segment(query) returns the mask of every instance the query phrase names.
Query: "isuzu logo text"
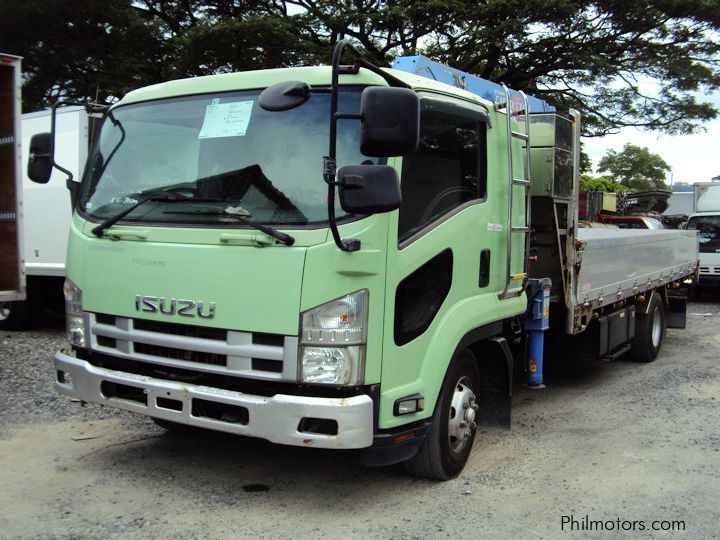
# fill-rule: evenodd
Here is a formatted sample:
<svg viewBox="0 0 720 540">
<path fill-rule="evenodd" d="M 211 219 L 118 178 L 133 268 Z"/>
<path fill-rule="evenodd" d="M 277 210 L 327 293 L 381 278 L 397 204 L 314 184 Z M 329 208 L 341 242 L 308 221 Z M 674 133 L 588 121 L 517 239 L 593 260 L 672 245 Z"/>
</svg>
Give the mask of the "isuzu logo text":
<svg viewBox="0 0 720 540">
<path fill-rule="evenodd" d="M 205 319 L 213 319 L 215 316 L 215 302 L 209 302 L 170 298 L 165 298 L 152 296 L 136 295 L 135 300 L 136 310 L 140 312 L 155 313 L 159 313 L 167 315 L 176 315 L 192 318 L 199 317 Z"/>
</svg>

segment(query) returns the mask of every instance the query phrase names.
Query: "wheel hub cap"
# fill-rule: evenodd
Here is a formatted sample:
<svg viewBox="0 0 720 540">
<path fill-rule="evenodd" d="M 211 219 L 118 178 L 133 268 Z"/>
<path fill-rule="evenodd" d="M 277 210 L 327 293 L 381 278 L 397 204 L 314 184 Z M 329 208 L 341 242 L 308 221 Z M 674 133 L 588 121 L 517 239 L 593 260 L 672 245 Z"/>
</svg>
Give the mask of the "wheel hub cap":
<svg viewBox="0 0 720 540">
<path fill-rule="evenodd" d="M 660 310 L 655 310 L 653 314 L 652 327 L 652 331 L 651 338 L 653 347 L 657 348 L 660 344 L 662 333 L 662 323 L 660 314 Z"/>
<path fill-rule="evenodd" d="M 453 393 L 449 415 L 448 434 L 450 449 L 457 453 L 463 451 L 477 427 L 476 421 L 476 415 L 479 408 L 476 402 L 476 397 L 470 386 L 469 381 L 465 376 L 457 382 Z"/>
</svg>

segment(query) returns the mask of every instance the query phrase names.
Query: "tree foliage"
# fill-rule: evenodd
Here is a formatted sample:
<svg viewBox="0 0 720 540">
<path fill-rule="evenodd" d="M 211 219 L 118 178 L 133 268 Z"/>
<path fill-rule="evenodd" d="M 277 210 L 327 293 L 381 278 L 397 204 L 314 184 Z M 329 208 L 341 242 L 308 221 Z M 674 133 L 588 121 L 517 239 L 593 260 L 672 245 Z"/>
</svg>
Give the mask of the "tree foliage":
<svg viewBox="0 0 720 540">
<path fill-rule="evenodd" d="M 606 177 L 597 177 L 587 174 L 582 174 L 580 177 L 580 192 L 586 192 L 597 191 L 610 192 L 627 191 L 626 187 L 618 182 Z"/>
<path fill-rule="evenodd" d="M 32 110 L 46 105 L 60 94 L 72 98 L 119 96 L 131 87 L 172 78 L 228 71 L 329 62 L 330 48 L 343 35 L 365 50 L 370 59 L 386 65 L 399 55 L 426 54 L 432 58 L 567 107 L 582 110 L 586 136 L 613 132 L 624 126 L 639 126 L 674 133 L 690 133 L 718 113 L 713 104 L 698 102 L 695 96 L 720 88 L 719 54 L 720 6 L 718 0 L 620 0 L 598 1 L 542 0 L 203 0 L 6 0 L 0 4 L 0 50 L 25 55 L 26 101 Z"/>
<path fill-rule="evenodd" d="M 609 172 L 612 179 L 619 182 L 628 189 L 637 191 L 657 189 L 668 189 L 665 180 L 666 173 L 672 169 L 659 155 L 653 153 L 646 147 L 640 147 L 629 143 L 624 146 L 622 151 L 609 150 L 599 162 L 598 168 L 599 172 Z"/>
</svg>

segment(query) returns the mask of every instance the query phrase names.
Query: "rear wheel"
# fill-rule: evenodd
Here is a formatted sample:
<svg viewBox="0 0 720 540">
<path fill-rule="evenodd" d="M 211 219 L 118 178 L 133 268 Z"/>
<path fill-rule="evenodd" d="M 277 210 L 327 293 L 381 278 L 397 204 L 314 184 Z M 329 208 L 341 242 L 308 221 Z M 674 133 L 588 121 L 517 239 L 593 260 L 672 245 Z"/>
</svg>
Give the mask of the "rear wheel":
<svg viewBox="0 0 720 540">
<path fill-rule="evenodd" d="M 467 349 L 454 362 L 446 375 L 440 395 L 432 419 L 432 425 L 427 437 L 415 456 L 405 463 L 406 470 L 414 476 L 441 480 L 447 480 L 458 475 L 465 465 L 472 448 L 477 427 L 476 418 L 478 407 L 476 400 L 479 376 L 475 356 Z"/>
<path fill-rule="evenodd" d="M 661 298 L 657 292 L 653 292 L 650 301 L 649 308 L 647 314 L 638 316 L 636 322 L 635 336 L 631 343 L 630 357 L 637 361 L 646 362 L 650 362 L 655 360 L 661 348 L 665 333 L 666 326 L 664 310 Z"/>
</svg>

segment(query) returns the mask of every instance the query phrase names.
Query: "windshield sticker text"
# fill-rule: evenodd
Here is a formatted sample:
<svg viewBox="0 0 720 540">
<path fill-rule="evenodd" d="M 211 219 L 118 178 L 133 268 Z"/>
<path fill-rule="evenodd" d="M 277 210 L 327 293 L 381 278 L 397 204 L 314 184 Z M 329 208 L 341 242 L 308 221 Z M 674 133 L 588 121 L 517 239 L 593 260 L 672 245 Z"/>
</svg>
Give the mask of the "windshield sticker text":
<svg viewBox="0 0 720 540">
<path fill-rule="evenodd" d="M 206 111 L 202 127 L 197 139 L 221 138 L 224 137 L 245 136 L 252 111 L 253 101 L 243 101 L 239 102 L 216 104 L 214 103 L 206 106 Z"/>
</svg>

